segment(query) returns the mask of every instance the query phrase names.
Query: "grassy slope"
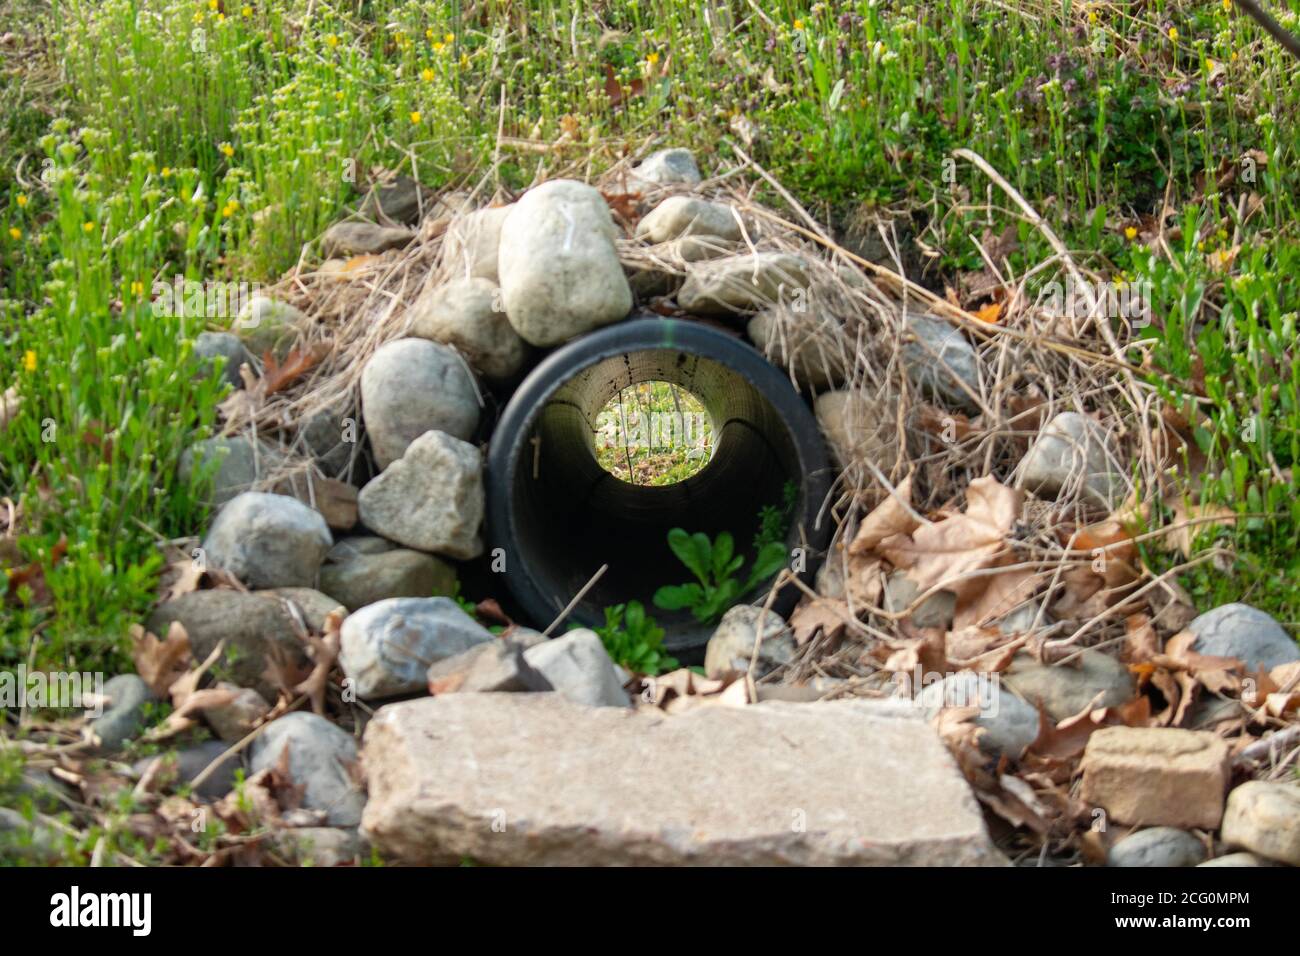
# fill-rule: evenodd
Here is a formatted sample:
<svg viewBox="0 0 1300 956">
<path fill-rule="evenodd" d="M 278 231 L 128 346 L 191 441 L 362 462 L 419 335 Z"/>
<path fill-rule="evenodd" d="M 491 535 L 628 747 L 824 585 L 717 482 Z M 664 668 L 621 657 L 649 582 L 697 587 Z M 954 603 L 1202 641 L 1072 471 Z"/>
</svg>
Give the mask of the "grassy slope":
<svg viewBox="0 0 1300 956">
<path fill-rule="evenodd" d="M 600 163 L 649 138 L 696 147 L 713 167 L 727 163 L 726 138 L 743 143 L 818 214 L 842 226 L 867 209 L 905 213 L 917 232 L 932 281 L 983 265 L 971 237 L 1012 229 L 1021 243 L 1011 262 L 1017 272 L 1046 258 L 1044 242 L 949 151 L 966 146 L 1000 169 L 1093 269 L 1153 283 L 1152 367 L 1174 374 L 1168 397 L 1188 409 L 1208 464 L 1195 492 L 1256 515 L 1238 534 L 1244 555 L 1233 572 L 1192 581 L 1206 603 L 1244 596 L 1294 622 L 1300 618 L 1293 571 L 1300 506 L 1292 464 L 1300 448 L 1300 405 L 1294 373 L 1297 161 L 1295 65 L 1249 21 L 1217 3 L 1152 3 L 1133 10 L 1105 4 L 849 3 L 484 2 L 474 22 L 459 21 L 456 3 L 313 3 L 275 4 L 154 0 L 25 1 L 8 5 L 29 41 L 7 51 L 0 164 L 0 384 L 17 383 L 25 406 L 0 447 L 0 493 L 23 498 L 22 560 L 46 560 L 64 535 L 68 556 L 47 574 L 53 605 L 20 588 L 0 627 L 0 663 L 29 658 L 83 668 L 111 662 L 129 623 L 149 602 L 158 538 L 190 532 L 200 518 L 191 493 L 174 479 L 178 452 L 213 422 L 216 389 L 196 383 L 187 341 L 203 321 L 153 316 L 149 288 L 174 276 L 262 281 L 282 270 L 353 195 L 352 181 L 373 164 L 405 165 L 433 186 L 481 173 L 506 135 L 499 175 L 512 187 L 591 152 Z M 1142 239 L 1165 197 L 1181 234 L 1152 246 Z M 518 139 L 562 144 L 549 156 L 508 145 Z M 1255 156 L 1248 184 L 1241 156 Z"/>
</svg>

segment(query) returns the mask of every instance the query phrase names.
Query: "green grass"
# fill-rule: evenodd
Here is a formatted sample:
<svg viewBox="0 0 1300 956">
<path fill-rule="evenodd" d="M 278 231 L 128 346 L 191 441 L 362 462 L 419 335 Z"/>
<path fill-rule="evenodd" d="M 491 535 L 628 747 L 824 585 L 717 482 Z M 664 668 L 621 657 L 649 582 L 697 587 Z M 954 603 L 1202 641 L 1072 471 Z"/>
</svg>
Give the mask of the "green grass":
<svg viewBox="0 0 1300 956">
<path fill-rule="evenodd" d="M 1187 492 L 1252 516 L 1231 533 L 1242 560 L 1212 581 L 1215 599 L 1242 593 L 1291 622 L 1300 618 L 1290 565 L 1300 527 L 1292 470 L 1296 437 L 1295 315 L 1297 154 L 1295 64 L 1249 20 L 1219 3 L 1155 2 L 1137 7 L 1073 3 L 986 4 L 969 0 L 836 3 L 542 0 L 526 5 L 488 0 L 464 21 L 460 2 L 254 3 L 153 0 L 7 0 L 4 19 L 45 44 L 25 43 L 6 60 L 0 107 L 0 385 L 17 384 L 25 404 L 0 447 L 0 493 L 22 501 L 22 560 L 45 562 L 50 601 L 31 591 L 9 598 L 0 631 L 0 658 L 79 668 L 120 664 L 127 626 L 148 606 L 159 561 L 157 539 L 193 532 L 204 518 L 193 491 L 175 480 L 179 452 L 213 425 L 218 388 L 196 379 L 188 342 L 205 320 L 152 316 L 147 290 L 172 277 L 265 281 L 278 275 L 350 200 L 372 166 L 402 167 L 432 186 L 476 180 L 498 155 L 500 183 L 514 189 L 589 153 L 597 170 L 647 138 L 695 147 L 710 168 L 725 169 L 738 142 L 822 217 L 841 227 L 874 208 L 905 216 L 924 245 L 930 283 L 984 265 L 970 237 L 1014 227 L 1021 244 L 1010 265 L 1022 272 L 1050 254 L 1036 230 L 1009 212 L 972 167 L 950 161 L 952 148 L 971 148 L 1004 174 L 1090 268 L 1154 283 L 1153 376 L 1176 406 L 1193 395 L 1204 467 Z M 1187 225 L 1167 256 L 1124 234 L 1164 199 Z M 1254 183 L 1214 187 L 1215 174 L 1253 149 L 1266 159 Z M 678 480 L 685 461 L 652 461 L 646 480 Z M 557 143 L 553 155 L 514 147 L 517 140 Z M 1225 275 L 1209 257 L 1241 246 Z M 1297 0 L 1273 6 L 1295 31 Z M 1240 425 L 1257 416 L 1259 440 L 1243 441 Z M 1259 197 L 1248 218 L 1236 211 L 1247 192 Z M 68 553 L 56 566 L 49 561 L 63 535 Z"/>
<path fill-rule="evenodd" d="M 648 381 L 620 391 L 597 416 L 595 439 L 597 460 L 601 467 L 623 481 L 641 485 L 666 485 L 683 481 L 699 471 L 709 462 L 713 449 L 713 425 L 705 409 L 694 394 L 665 382 Z"/>
</svg>

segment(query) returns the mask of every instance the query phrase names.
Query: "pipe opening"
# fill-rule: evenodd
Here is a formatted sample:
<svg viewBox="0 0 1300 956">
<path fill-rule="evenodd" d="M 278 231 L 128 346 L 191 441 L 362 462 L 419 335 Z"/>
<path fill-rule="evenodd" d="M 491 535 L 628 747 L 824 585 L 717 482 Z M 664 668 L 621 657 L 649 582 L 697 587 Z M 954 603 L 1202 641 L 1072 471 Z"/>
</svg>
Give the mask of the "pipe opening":
<svg viewBox="0 0 1300 956">
<path fill-rule="evenodd" d="M 661 381 L 646 381 L 620 390 L 597 414 L 593 427 L 597 461 L 603 469 L 618 479 L 634 485 L 668 485 L 685 480 L 709 465 L 714 447 L 712 416 L 695 394 L 677 384 Z"/>
<path fill-rule="evenodd" d="M 830 528 L 817 529 L 813 519 L 826 489 L 827 470 L 816 420 L 786 379 L 745 343 L 702 325 L 649 318 L 606 328 L 560 349 L 538 366 L 512 397 L 493 436 L 489 464 L 489 531 L 493 544 L 506 550 L 506 583 L 541 628 L 546 626 L 604 563 L 610 567 L 570 616 L 583 625 L 602 624 L 604 606 L 639 600 L 664 628 L 666 647 L 683 659 L 699 656 L 714 626 L 699 624 L 688 612 L 654 608 L 652 597 L 659 587 L 693 580 L 691 573 L 668 549 L 667 534 L 673 527 L 715 536 L 727 530 L 748 559 L 738 575 L 743 579 L 754 558 L 753 542 L 764 506 L 781 506 L 788 482 L 798 489 L 785 540 L 791 549 L 803 545 L 809 574 L 823 542 Z M 696 396 L 712 424 L 713 452 L 706 465 L 683 480 L 662 486 L 624 482 L 601 466 L 595 439 L 598 416 L 618 394 L 646 381 L 668 383 Z M 782 595 L 790 605 L 798 595 Z"/>
</svg>

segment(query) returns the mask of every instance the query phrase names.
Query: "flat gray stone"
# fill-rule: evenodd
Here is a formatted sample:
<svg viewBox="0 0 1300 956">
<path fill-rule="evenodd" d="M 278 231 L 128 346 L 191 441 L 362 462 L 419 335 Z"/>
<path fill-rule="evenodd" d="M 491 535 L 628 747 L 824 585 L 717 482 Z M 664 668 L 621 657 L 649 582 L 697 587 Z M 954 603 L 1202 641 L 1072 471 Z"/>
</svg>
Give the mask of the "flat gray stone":
<svg viewBox="0 0 1300 956">
<path fill-rule="evenodd" d="M 366 730 L 362 756 L 370 794 L 362 831 L 386 858 L 417 865 L 468 859 L 492 865 L 1006 865 L 989 838 L 977 803 L 938 735 L 907 706 L 866 701 L 693 708 L 678 715 L 576 705 L 559 694 L 449 694 L 380 708 Z"/>
<path fill-rule="evenodd" d="M 1268 671 L 1280 665 L 1300 660 L 1300 647 L 1272 616 L 1251 606 L 1241 603 L 1232 603 L 1215 608 L 1196 617 L 1187 628 L 1197 636 L 1191 648 L 1200 654 L 1237 658 L 1244 662 L 1248 674 L 1254 674 L 1260 670 Z"/>
<path fill-rule="evenodd" d="M 243 307 L 233 327 L 244 343 L 248 351 L 255 359 L 262 361 L 268 351 L 281 362 L 285 359 L 298 339 L 309 327 L 311 322 L 308 316 L 293 305 L 261 295 L 255 295 Z"/>
<path fill-rule="evenodd" d="M 792 314 L 784 336 L 780 331 L 784 306 L 761 312 L 751 318 L 746 327 L 746 333 L 754 344 L 773 364 L 792 373 L 799 386 L 820 391 L 837 387 L 844 381 L 846 360 L 851 354 L 842 338 L 837 320 L 827 316 L 820 316 Z"/>
<path fill-rule="evenodd" d="M 632 180 L 651 186 L 661 186 L 678 184 L 691 186 L 698 185 L 702 181 L 700 172 L 693 154 L 687 149 L 680 147 L 664 148 L 649 155 L 633 167 Z"/>
<path fill-rule="evenodd" d="M 806 299 L 809 282 L 805 262 L 801 257 L 788 253 L 767 251 L 713 259 L 690 264 L 685 282 L 677 296 L 678 305 L 687 312 L 704 316 L 727 316 L 738 313 L 756 312 L 780 303 L 794 303 L 802 296 Z"/>
<path fill-rule="evenodd" d="M 430 693 L 481 692 L 537 692 L 553 690 L 552 685 L 543 675 L 531 667 L 524 658 L 525 647 L 507 638 L 476 645 L 456 656 L 436 662 L 429 667 L 427 677 Z"/>
<path fill-rule="evenodd" d="M 1076 412 L 1061 412 L 1041 429 L 1018 468 L 1018 485 L 1043 498 L 1054 499 L 1077 488 L 1083 500 L 1098 508 L 1112 510 L 1122 499 L 1126 490 L 1126 483 L 1102 428 L 1096 421 Z"/>
<path fill-rule="evenodd" d="M 1004 754 L 1013 760 L 1018 760 L 1027 748 L 1036 740 L 1040 730 L 1040 715 L 1036 709 L 1002 688 L 997 675 L 983 675 L 970 671 L 961 671 L 925 688 L 916 699 L 927 718 L 931 719 L 944 707 L 978 707 L 980 712 L 972 722 L 985 731 L 977 738 L 981 749 L 989 754 Z"/>
<path fill-rule="evenodd" d="M 320 573 L 321 587 L 352 612 L 387 598 L 449 596 L 455 593 L 457 582 L 456 572 L 451 566 L 431 555 L 407 549 L 396 548 L 377 554 L 357 556 L 334 563 L 327 561 Z"/>
<path fill-rule="evenodd" d="M 1189 832 L 1171 827 L 1153 827 L 1141 830 L 1118 841 L 1110 850 L 1107 856 L 1107 865 L 1114 867 L 1184 867 L 1197 866 L 1204 861 L 1206 854 L 1205 844 Z"/>
<path fill-rule="evenodd" d="M 261 492 L 242 492 L 224 506 L 210 526 L 202 544 L 208 565 L 229 571 L 250 588 L 314 587 L 319 568 L 334 540 L 322 514 L 293 497 Z"/>
<path fill-rule="evenodd" d="M 411 177 L 399 174 L 388 177 L 371 185 L 358 213 L 366 219 L 385 220 L 404 225 L 414 225 L 420 221 L 422 213 L 431 212 L 435 204 L 435 194 Z"/>
<path fill-rule="evenodd" d="M 250 361 L 250 357 L 241 339 L 233 333 L 205 331 L 196 336 L 193 347 L 195 355 L 200 358 L 209 374 L 215 374 L 216 359 L 225 360 L 220 374 L 224 380 L 235 388 L 240 388 L 244 384 L 239 367 L 244 363 Z"/>
<path fill-rule="evenodd" d="M 737 605 L 726 611 L 707 644 L 704 667 L 709 677 L 718 678 L 730 672 L 748 672 L 755 642 L 761 628 L 762 637 L 754 679 L 764 676 L 792 659 L 796 648 L 794 639 L 784 619 L 773 611 L 750 605 Z"/>
<path fill-rule="evenodd" d="M 222 757 L 229 746 L 224 740 L 203 741 L 194 746 L 139 760 L 132 765 L 134 772 L 142 776 L 157 760 L 162 762 L 159 772 L 166 785 L 172 787 L 190 783 L 212 763 Z M 241 754 L 234 754 L 223 760 L 206 780 L 194 792 L 197 797 L 207 801 L 219 800 L 233 789 L 237 780 L 237 771 L 244 767 Z"/>
<path fill-rule="evenodd" d="M 429 289 L 412 304 L 409 314 L 408 334 L 456 348 L 477 372 L 490 381 L 498 383 L 508 381 L 520 371 L 527 355 L 527 345 L 510 324 L 502 304 L 501 291 L 493 282 L 483 278 L 457 278 Z"/>
<path fill-rule="evenodd" d="M 938 317 L 912 312 L 905 316 L 906 343 L 902 349 L 901 354 L 906 373 L 914 388 L 940 405 L 969 414 L 977 414 L 981 409 L 974 396 L 980 395 L 979 358 L 960 330 Z"/>
<path fill-rule="evenodd" d="M 178 475 L 181 481 L 187 483 L 195 479 L 197 470 L 206 472 L 212 484 L 205 500 L 219 508 L 243 492 L 251 490 L 256 482 L 266 477 L 282 463 L 282 458 L 273 448 L 258 444 L 242 436 L 218 437 L 197 441 L 183 452 L 178 465 Z"/>
<path fill-rule="evenodd" d="M 335 223 L 327 229 L 321 240 L 321 254 L 324 259 L 378 254 L 391 249 L 402 248 L 415 238 L 416 232 L 405 228 L 384 226 L 366 222 L 351 221 Z"/>
<path fill-rule="evenodd" d="M 228 682 L 217 682 L 216 689 L 232 691 L 236 696 L 227 704 L 206 708 L 203 713 L 204 718 L 221 741 L 234 744 L 251 732 L 255 724 L 270 711 L 270 704 L 253 688 L 242 688 Z"/>
<path fill-rule="evenodd" d="M 666 242 L 690 236 L 707 236 L 735 242 L 742 238 L 740 226 L 731 206 L 688 196 L 671 196 L 661 202 L 648 214 L 638 222 L 635 232 L 636 237 L 651 243 Z"/>
<path fill-rule="evenodd" d="M 415 549 L 466 561 L 480 555 L 484 546 L 480 529 L 486 512 L 482 456 L 477 447 L 438 431 L 429 431 L 412 441 L 403 455 L 362 488 L 358 499 L 360 522 L 383 537 Z"/>
<path fill-rule="evenodd" d="M 594 707 L 628 707 L 630 703 L 616 666 L 607 653 L 598 634 L 590 629 L 579 628 L 530 648 L 523 653 L 528 665 L 543 675 L 560 694 L 573 702 Z"/>
<path fill-rule="evenodd" d="M 353 737 L 324 718 L 314 714 L 299 711 L 283 715 L 268 726 L 252 743 L 251 768 L 253 774 L 279 765 L 284 752 L 288 751 L 287 770 L 295 785 L 303 788 L 302 808 L 323 811 L 328 824 L 333 827 L 357 827 L 365 801 L 364 793 L 354 777 L 357 760 L 357 746 Z"/>
<path fill-rule="evenodd" d="M 948 629 L 952 624 L 956 608 L 956 594 L 946 590 L 941 590 L 929 596 L 912 611 L 908 618 L 913 625 L 920 628 L 935 628 Z M 921 594 L 920 588 L 909 578 L 904 570 L 898 568 L 887 578 L 883 596 L 885 610 L 898 614 L 911 606 Z"/>
<path fill-rule="evenodd" d="M 368 854 L 366 845 L 357 830 L 350 828 L 318 827 L 283 828 L 274 832 L 271 842 L 275 849 L 290 861 L 300 866 L 329 867 L 347 865 L 357 862 Z"/>
<path fill-rule="evenodd" d="M 1087 649 L 1071 664 L 1049 666 L 1039 663 L 1027 655 L 1017 655 L 1003 675 L 1003 683 L 1029 703 L 1041 702 L 1049 715 L 1058 721 L 1079 713 L 1098 693 L 1102 695 L 1095 708 L 1120 706 L 1133 698 L 1136 692 L 1132 677 L 1123 663 L 1108 654 Z"/>
<path fill-rule="evenodd" d="M 476 644 L 493 641 L 493 635 L 468 616 L 450 597 L 393 598 L 370 605 L 348 616 L 342 625 L 339 663 L 360 698 L 367 699 L 381 698 L 422 691 L 426 686 L 427 668 L 435 662 L 459 654 Z"/>
</svg>

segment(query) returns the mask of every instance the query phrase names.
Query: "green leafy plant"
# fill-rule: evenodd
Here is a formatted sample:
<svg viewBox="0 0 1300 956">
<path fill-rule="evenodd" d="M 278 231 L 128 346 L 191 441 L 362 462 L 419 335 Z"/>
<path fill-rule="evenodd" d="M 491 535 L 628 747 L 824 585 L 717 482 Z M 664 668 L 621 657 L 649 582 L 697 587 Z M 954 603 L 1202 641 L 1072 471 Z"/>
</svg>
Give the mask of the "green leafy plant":
<svg viewBox="0 0 1300 956">
<path fill-rule="evenodd" d="M 734 540 L 730 533 L 722 531 L 712 540 L 704 533 L 689 534 L 681 528 L 674 528 L 667 535 L 669 547 L 678 558 L 696 577 L 696 582 L 660 587 L 652 598 L 657 607 L 667 610 L 689 609 L 695 618 L 702 623 L 709 624 L 717 622 L 725 611 L 759 583 L 773 574 L 786 562 L 785 545 L 778 541 L 765 543 L 759 550 L 747 577 L 743 582 L 735 576 L 744 563 L 744 556 L 735 553 Z"/>
<path fill-rule="evenodd" d="M 626 604 L 620 604 L 605 608 L 605 626 L 595 628 L 612 660 L 635 673 L 652 675 L 676 669 L 679 665 L 677 660 L 666 653 L 663 644 L 664 631 L 646 612 L 641 602 L 631 601 Z"/>
<path fill-rule="evenodd" d="M 790 480 L 783 485 L 781 506 L 767 505 L 759 510 L 759 529 L 753 540 L 753 548 L 756 553 L 761 552 L 763 548 L 771 543 L 783 543 L 789 527 L 789 521 L 798 498 L 798 485 Z"/>
</svg>

